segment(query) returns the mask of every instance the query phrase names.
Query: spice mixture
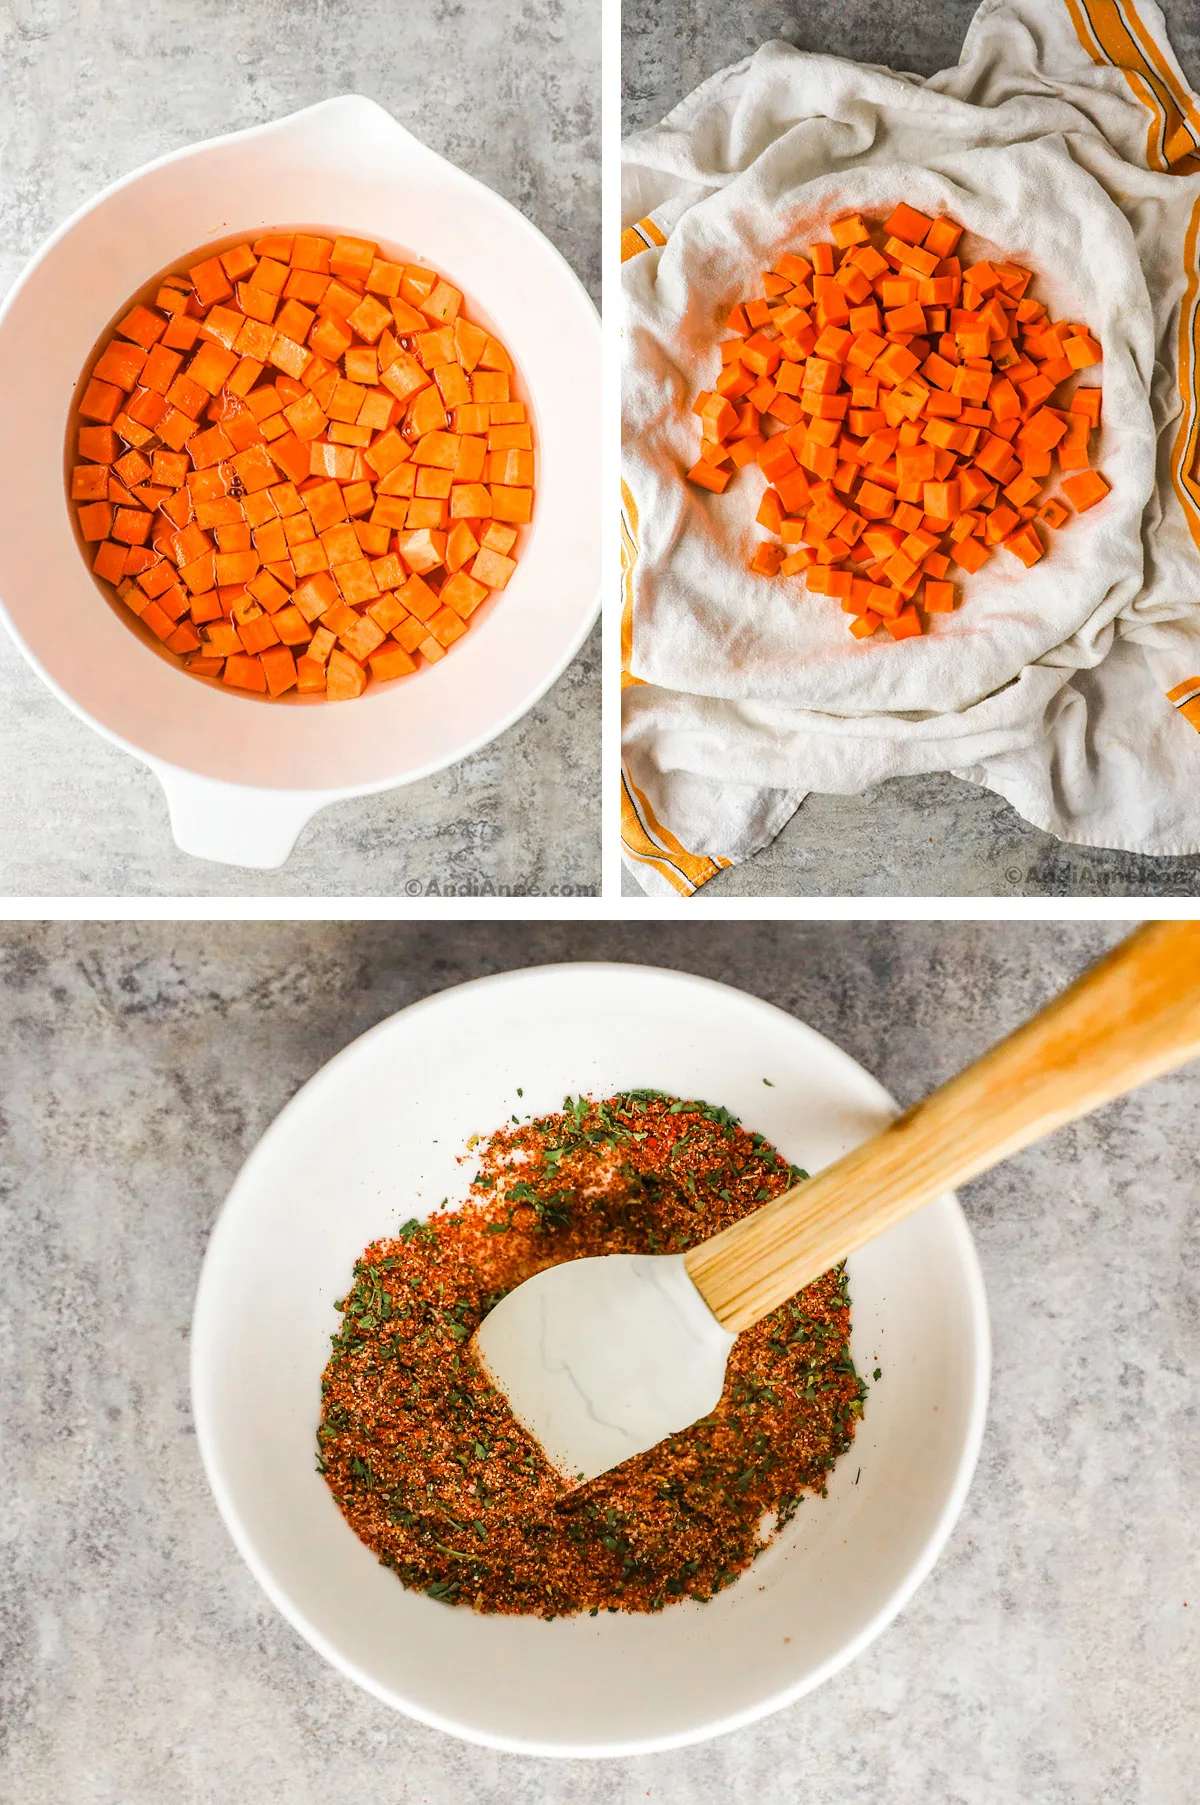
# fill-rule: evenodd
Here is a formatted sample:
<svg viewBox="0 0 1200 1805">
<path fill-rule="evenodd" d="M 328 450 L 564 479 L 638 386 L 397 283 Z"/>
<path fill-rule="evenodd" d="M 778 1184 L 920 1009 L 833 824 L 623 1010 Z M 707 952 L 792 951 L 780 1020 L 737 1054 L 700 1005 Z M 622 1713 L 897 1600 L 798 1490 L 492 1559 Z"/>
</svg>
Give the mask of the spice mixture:
<svg viewBox="0 0 1200 1805">
<path fill-rule="evenodd" d="M 591 1254 L 685 1251 L 806 1176 L 722 1108 L 642 1090 L 600 1101 L 568 1098 L 563 1112 L 500 1129 L 487 1142 L 464 1206 L 370 1245 L 357 1263 L 323 1382 L 317 1463 L 354 1531 L 407 1586 L 481 1611 L 556 1616 L 598 1610 L 654 1611 L 681 1596 L 706 1601 L 745 1569 L 850 1445 L 866 1392 L 849 1353 L 850 1305 L 844 1269 L 830 1272 L 736 1340 L 721 1401 L 710 1416 L 564 1497 L 558 1477 L 469 1355 L 468 1341 L 486 1312 L 511 1288 L 554 1263 Z"/>
</svg>

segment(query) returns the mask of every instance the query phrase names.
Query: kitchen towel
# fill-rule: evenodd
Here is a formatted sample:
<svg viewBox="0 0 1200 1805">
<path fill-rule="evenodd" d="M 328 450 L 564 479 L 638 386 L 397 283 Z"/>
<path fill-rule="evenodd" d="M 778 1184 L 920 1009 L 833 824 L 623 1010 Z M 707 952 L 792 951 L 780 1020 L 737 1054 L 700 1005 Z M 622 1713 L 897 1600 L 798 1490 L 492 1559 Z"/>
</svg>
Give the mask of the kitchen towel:
<svg viewBox="0 0 1200 1805">
<path fill-rule="evenodd" d="M 944 770 L 1000 793 L 1032 824 L 1077 843 L 1162 855 L 1200 852 L 1200 486 L 1193 469 L 1200 440 L 1197 233 L 1200 226 L 1200 108 L 1170 49 L 1161 12 L 1143 0 L 983 0 L 955 67 L 926 80 L 772 43 L 705 83 L 661 124 L 624 145 L 623 835 L 627 864 L 650 894 L 690 894 L 721 869 L 749 858 L 777 834 L 810 790 L 853 794 L 889 776 Z M 1051 535 L 1047 555 L 1028 572 L 1005 552 L 959 586 L 966 602 L 919 640 L 851 639 L 838 606 L 790 581 L 750 573 L 761 477 L 741 472 L 719 498 L 682 481 L 700 442 L 691 402 L 712 380 L 728 307 L 758 287 L 780 252 L 828 236 L 828 221 L 850 209 L 879 219 L 900 200 L 965 224 L 974 253 L 993 251 L 1035 271 L 1032 293 L 1057 317 L 1084 322 L 1103 343 L 1104 416 L 1091 458 L 1113 487 L 1105 502 Z"/>
</svg>

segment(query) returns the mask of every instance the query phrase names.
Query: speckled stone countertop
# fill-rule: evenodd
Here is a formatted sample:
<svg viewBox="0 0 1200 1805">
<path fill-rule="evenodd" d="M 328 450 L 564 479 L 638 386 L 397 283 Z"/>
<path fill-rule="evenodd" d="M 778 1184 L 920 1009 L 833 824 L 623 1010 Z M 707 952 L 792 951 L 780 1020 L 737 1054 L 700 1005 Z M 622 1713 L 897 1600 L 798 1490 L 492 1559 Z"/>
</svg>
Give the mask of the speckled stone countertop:
<svg viewBox="0 0 1200 1805">
<path fill-rule="evenodd" d="M 376 99 L 428 144 L 511 200 L 558 245 L 599 302 L 599 16 L 595 0 L 494 0 L 472 9 L 444 0 L 356 0 L 352 6 L 308 0 L 143 0 L 131 9 L 95 0 L 6 0 L 0 7 L 0 295 L 51 230 L 104 185 L 144 162 L 190 142 L 264 122 L 336 94 L 358 92 Z M 146 768 L 93 733 L 53 699 L 4 633 L 0 633 L 0 895 L 383 895 L 489 883 L 543 895 L 557 886 L 599 890 L 599 632 L 533 712 L 489 746 L 447 771 L 413 786 L 326 808 L 305 830 L 289 862 L 278 872 L 253 873 L 194 860 L 174 848 L 161 788 Z"/>
<path fill-rule="evenodd" d="M 301 1805 L 358 1800 L 385 1805 L 695 1805 L 1189 1805 L 1196 1799 L 1200 1521 L 1200 1460 L 1195 1375 L 1200 1365 L 1200 1229 L 1195 1156 L 1200 1068 L 1170 1076 L 1033 1148 L 963 1192 L 994 1315 L 994 1390 L 979 1472 L 944 1556 L 905 1612 L 859 1660 L 809 1698 L 757 1726 L 707 1745 L 621 1763 L 545 1763 L 464 1746 L 390 1712 L 325 1665 L 266 1602 L 223 1531 L 200 1468 L 189 1412 L 187 1361 L 191 1301 L 208 1232 L 236 1170 L 284 1101 L 347 1040 L 422 994 L 489 971 L 562 958 L 611 958 L 684 967 L 741 986 L 800 1014 L 866 1064 L 904 1102 L 913 1100 L 1010 1028 L 1119 935 L 1112 924 L 686 924 L 0 926 L 0 1396 L 0 1796 L 7 1805 Z"/>
<path fill-rule="evenodd" d="M 776 840 L 749 862 L 719 874 L 701 892 L 701 900 L 771 895 L 1094 896 L 1193 896 L 1200 893 L 1200 857 L 1154 858 L 1063 843 L 1029 824 L 1001 797 L 944 773 L 887 780 L 858 796 L 810 795 Z M 626 133 L 654 123 L 707 78 L 775 38 L 800 48 L 926 75 L 955 64 L 979 0 L 726 0 L 718 7 L 701 0 L 625 0 L 623 8 L 623 125 Z M 1172 45 L 1193 85 L 1200 83 L 1200 9 L 1193 0 L 1166 0 L 1163 8 Z M 641 895 L 636 879 L 624 874 L 624 894 Z"/>
</svg>

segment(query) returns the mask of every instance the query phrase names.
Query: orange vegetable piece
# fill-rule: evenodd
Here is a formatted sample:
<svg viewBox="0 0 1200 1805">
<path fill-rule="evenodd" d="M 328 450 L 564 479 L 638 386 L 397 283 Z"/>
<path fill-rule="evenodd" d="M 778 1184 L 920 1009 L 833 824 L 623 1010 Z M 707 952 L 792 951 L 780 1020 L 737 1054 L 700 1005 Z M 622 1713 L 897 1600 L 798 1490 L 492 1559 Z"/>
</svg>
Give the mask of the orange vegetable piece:
<svg viewBox="0 0 1200 1805">
<path fill-rule="evenodd" d="M 1038 561 L 1044 554 L 1044 548 L 1032 522 L 1028 522 L 1003 541 L 1004 548 L 1012 552 L 1028 567 Z"/>
<path fill-rule="evenodd" d="M 909 245 L 920 245 L 935 222 L 901 201 L 883 223 L 883 230 L 886 236 L 897 239 Z"/>
<path fill-rule="evenodd" d="M 1085 512 L 1104 498 L 1109 492 L 1110 486 L 1099 472 L 1090 470 L 1067 478 L 1062 482 L 1062 489 L 1077 513 Z"/>
<path fill-rule="evenodd" d="M 970 573 L 976 573 L 987 560 L 990 555 L 989 548 L 976 537 L 969 536 L 955 545 L 952 555 L 955 563 Z"/>
<path fill-rule="evenodd" d="M 353 699 L 362 694 L 367 682 L 366 673 L 359 662 L 339 648 L 331 651 L 326 669 L 326 692 L 329 700 L 342 700 Z"/>
<path fill-rule="evenodd" d="M 783 560 L 784 553 L 780 547 L 765 540 L 759 544 L 750 563 L 750 569 L 760 575 L 771 576 L 776 575 Z"/>
<path fill-rule="evenodd" d="M 1102 389 L 1089 387 L 1077 389 L 1069 404 L 1069 413 L 1082 415 L 1094 430 L 1099 424 L 1101 415 L 1102 397 Z"/>
<path fill-rule="evenodd" d="M 258 657 L 238 652 L 226 657 L 222 680 L 229 685 L 261 693 L 267 693 L 267 679 L 261 663 Z"/>
<path fill-rule="evenodd" d="M 266 679 L 266 683 L 269 694 L 274 697 L 282 694 L 296 685 L 297 679 L 296 661 L 291 650 L 285 644 L 279 644 L 261 652 L 259 662 Z"/>
<path fill-rule="evenodd" d="M 884 625 L 894 640 L 898 640 L 921 636 L 923 629 L 919 613 L 914 606 L 909 605 L 902 608 L 894 618 L 885 618 Z"/>
</svg>

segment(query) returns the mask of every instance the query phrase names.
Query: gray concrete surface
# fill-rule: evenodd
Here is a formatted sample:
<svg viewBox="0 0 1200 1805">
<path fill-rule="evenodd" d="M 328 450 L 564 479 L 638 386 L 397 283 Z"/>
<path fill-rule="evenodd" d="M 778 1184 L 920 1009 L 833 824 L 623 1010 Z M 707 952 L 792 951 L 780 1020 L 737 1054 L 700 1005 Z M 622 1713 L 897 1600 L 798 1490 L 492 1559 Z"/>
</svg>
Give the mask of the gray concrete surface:
<svg viewBox="0 0 1200 1805">
<path fill-rule="evenodd" d="M 1200 893 L 1200 857 L 1150 858 L 1073 846 L 1033 828 L 999 797 L 944 774 L 891 780 L 856 797 L 810 796 L 777 840 L 748 864 L 717 877 L 701 893 L 706 897 L 777 895 L 909 895 L 1190 896 Z M 977 0 L 731 0 L 717 8 L 698 0 L 625 0 L 623 11 L 622 125 L 627 132 L 652 124 L 708 77 L 774 38 L 802 49 L 845 56 L 926 76 L 955 63 Z M 1191 0 L 1169 0 L 1163 8 L 1173 46 L 1191 83 L 1200 87 L 1200 8 Z M 641 887 L 626 873 L 622 891 L 636 897 Z"/>
<path fill-rule="evenodd" d="M 50 231 L 102 186 L 145 161 L 195 140 L 256 124 L 338 93 L 356 91 L 377 99 L 426 142 L 509 198 L 557 244 L 599 301 L 599 16 L 594 0 L 493 0 L 478 9 L 439 0 L 358 0 L 351 5 L 312 0 L 147 0 L 131 10 L 95 0 L 4 0 L 0 5 L 0 294 Z M 143 768 L 77 723 L 28 670 L 5 636 L 0 649 L 0 895 L 372 895 L 402 893 L 405 882 L 599 886 L 599 635 L 584 652 L 538 708 L 484 752 L 437 779 L 327 811 L 307 829 L 290 863 L 274 875 L 233 872 L 178 854 L 157 783 Z"/>
<path fill-rule="evenodd" d="M 698 900 L 771 895 L 812 896 L 915 896 L 1192 897 L 1200 890 L 1200 857 L 1155 858 L 1070 844 L 1032 827 L 1003 798 L 940 772 L 888 781 L 853 797 L 811 794 L 774 842 L 753 860 L 718 875 L 699 892 Z M 644 895 L 633 876 L 623 873 L 623 894 Z"/>
<path fill-rule="evenodd" d="M 1114 924 L 685 924 L 7 925 L 0 927 L 0 1409 L 5 1501 L 0 1516 L 0 1796 L 7 1805 L 294 1805 L 356 1800 L 392 1805 L 956 1805 L 1189 1805 L 1196 1798 L 1200 1454 L 1194 1374 L 1200 1364 L 1200 1218 L 1194 1169 L 1200 1067 L 1164 1079 L 1028 1151 L 963 1193 L 989 1291 L 995 1341 L 993 1396 L 979 1471 L 943 1559 L 901 1616 L 858 1661 L 808 1699 L 751 1729 L 692 1750 L 618 1763 L 548 1764 L 464 1746 L 388 1711 L 323 1663 L 264 1600 L 222 1528 L 199 1466 L 189 1410 L 186 1346 L 193 1291 L 210 1224 L 239 1165 L 288 1096 L 349 1039 L 420 995 L 484 972 L 561 958 L 613 958 L 692 969 L 756 992 L 810 1020 L 911 1102 L 1024 1017 L 1120 934 Z"/>
</svg>

